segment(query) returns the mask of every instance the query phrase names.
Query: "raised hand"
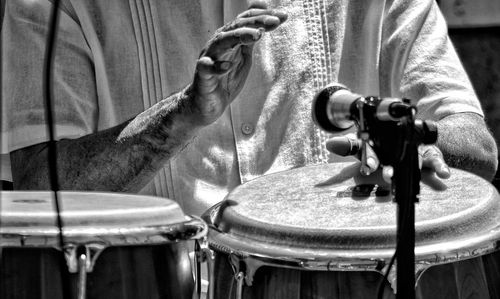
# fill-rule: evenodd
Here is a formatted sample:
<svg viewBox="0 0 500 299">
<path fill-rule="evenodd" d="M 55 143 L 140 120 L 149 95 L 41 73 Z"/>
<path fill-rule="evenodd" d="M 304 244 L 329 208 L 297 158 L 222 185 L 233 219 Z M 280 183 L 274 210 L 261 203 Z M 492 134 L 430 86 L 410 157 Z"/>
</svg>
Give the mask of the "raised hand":
<svg viewBox="0 0 500 299">
<path fill-rule="evenodd" d="M 252 62 L 252 53 L 254 44 L 259 41 L 265 32 L 272 31 L 286 21 L 287 15 L 283 11 L 267 9 L 267 4 L 260 2 L 256 2 L 249 7 L 249 9 L 238 15 L 236 19 L 217 30 L 213 37 L 208 41 L 197 62 L 195 76 L 189 91 L 193 96 L 193 107 L 199 116 L 198 121 L 203 125 L 208 125 L 221 116 L 225 109 L 235 98 L 243 87 L 248 76 Z"/>
</svg>

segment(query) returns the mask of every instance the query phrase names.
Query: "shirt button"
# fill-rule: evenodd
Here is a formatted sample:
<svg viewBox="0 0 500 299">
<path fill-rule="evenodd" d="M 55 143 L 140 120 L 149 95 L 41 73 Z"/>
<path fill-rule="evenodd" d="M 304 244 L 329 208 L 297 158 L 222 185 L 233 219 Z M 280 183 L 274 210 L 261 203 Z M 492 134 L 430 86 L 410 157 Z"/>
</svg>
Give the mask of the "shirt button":
<svg viewBox="0 0 500 299">
<path fill-rule="evenodd" d="M 251 124 L 247 123 L 243 123 L 241 127 L 241 130 L 244 135 L 249 135 L 253 133 L 254 132 L 254 128 Z"/>
</svg>

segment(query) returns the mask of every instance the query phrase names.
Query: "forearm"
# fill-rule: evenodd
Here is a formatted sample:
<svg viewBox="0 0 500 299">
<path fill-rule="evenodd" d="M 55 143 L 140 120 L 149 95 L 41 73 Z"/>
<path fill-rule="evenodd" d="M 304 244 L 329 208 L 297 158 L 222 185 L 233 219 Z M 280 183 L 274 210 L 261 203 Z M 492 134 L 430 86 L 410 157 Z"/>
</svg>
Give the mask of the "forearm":
<svg viewBox="0 0 500 299">
<path fill-rule="evenodd" d="M 140 114 L 132 120 L 109 129 L 77 139 L 67 140 L 61 140 L 56 143 L 57 149 L 57 167 L 60 189 L 65 190 L 90 190 L 132 192 L 138 191 L 147 184 L 161 167 L 191 141 L 200 127 L 197 123 L 189 104 L 191 95 L 184 91 L 168 98 Z M 50 188 L 48 170 L 49 166 L 48 144 L 41 144 L 28 148 L 19 150 L 11 154 L 13 165 L 14 188 L 20 190 L 45 190 Z"/>
<path fill-rule="evenodd" d="M 57 142 L 57 159 L 60 189 L 67 190 L 137 191 L 150 181 L 157 171 L 189 142 L 201 128 L 214 122 L 222 115 L 227 107 L 237 96 L 246 82 L 252 63 L 252 48 L 265 32 L 272 31 L 286 21 L 287 14 L 277 9 L 268 9 L 265 3 L 257 1 L 233 20 L 220 28 L 206 44 L 196 62 L 194 77 L 189 89 L 152 107 L 129 122 L 99 133 L 74 140 L 62 140 Z M 49 189 L 47 149 L 46 143 L 12 152 L 14 187 L 18 189 Z"/>
<path fill-rule="evenodd" d="M 493 138 L 486 126 L 483 119 L 479 115 L 472 113 L 459 113 L 441 119 L 438 123 L 438 133 L 439 135 L 437 144 L 444 156 L 446 162 L 449 166 L 462 169 L 476 174 L 490 181 L 493 179 L 498 165 L 497 156 L 497 147 Z"/>
</svg>

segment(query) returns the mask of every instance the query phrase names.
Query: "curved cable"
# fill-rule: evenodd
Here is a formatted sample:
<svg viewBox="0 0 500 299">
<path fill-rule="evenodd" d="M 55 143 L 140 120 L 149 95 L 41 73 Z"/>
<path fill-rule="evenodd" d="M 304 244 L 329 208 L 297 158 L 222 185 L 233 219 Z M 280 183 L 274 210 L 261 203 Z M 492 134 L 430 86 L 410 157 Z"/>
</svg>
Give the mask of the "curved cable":
<svg viewBox="0 0 500 299">
<path fill-rule="evenodd" d="M 379 284 L 377 288 L 377 299 L 383 299 L 383 293 L 385 283 L 388 279 L 388 276 L 390 272 L 396 258 L 396 250 L 393 256 L 392 256 L 385 274 L 384 275 L 382 280 Z"/>
<path fill-rule="evenodd" d="M 2 40 L 0 40 L 0 99 L 0 115 L 3 115 L 3 85 L 2 81 L 3 77 L 3 53 Z M 3 164 L 2 153 L 3 143 L 2 145 L 3 139 L 1 132 L 3 123 L 0 121 L 0 173 L 1 175 Z M 3 22 L 5 7 L 5 0 L 0 0 L 0 33 L 3 26 Z M 2 235 L 0 232 L 0 267 L 2 266 L 3 260 L 3 254 L 2 239 Z M 0 180 L 0 214 L 1 216 L 2 192 L 4 188 L 4 184 L 1 177 Z M 2 219 L 0 216 L 0 230 L 2 226 Z M 0 294 L 2 294 L 2 287 L 0 283 Z"/>
<path fill-rule="evenodd" d="M 66 263 L 63 230 L 63 223 L 61 215 L 61 207 L 58 192 L 60 188 L 57 172 L 57 152 L 55 136 L 54 115 L 52 97 L 52 83 L 53 75 L 52 68 L 54 60 L 54 54 L 55 42 L 57 35 L 57 30 L 59 19 L 59 10 L 60 0 L 52 0 L 52 7 L 49 18 L 48 29 L 46 40 L 46 46 L 44 58 L 43 81 L 43 93 L 45 106 L 47 126 L 47 131 L 49 136 L 48 147 L 48 166 L 50 186 L 54 197 L 54 206 L 56 211 L 58 232 L 58 240 L 61 251 L 59 266 L 61 275 L 62 284 L 63 298 L 71 298 L 70 285 L 70 277 Z"/>
</svg>

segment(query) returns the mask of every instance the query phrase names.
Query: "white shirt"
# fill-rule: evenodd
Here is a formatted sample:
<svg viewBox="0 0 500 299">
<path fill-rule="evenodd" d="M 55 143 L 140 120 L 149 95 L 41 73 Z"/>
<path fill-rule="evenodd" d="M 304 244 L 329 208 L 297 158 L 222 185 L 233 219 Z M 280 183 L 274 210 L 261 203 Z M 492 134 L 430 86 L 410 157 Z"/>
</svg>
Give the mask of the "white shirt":
<svg viewBox="0 0 500 299">
<path fill-rule="evenodd" d="M 218 121 L 203 130 L 192 144 L 172 160 L 142 192 L 176 199 L 187 213 L 199 214 L 222 199 L 234 187 L 260 175 L 310 164 L 330 162 L 337 160 L 324 147 L 327 135 L 312 124 L 311 101 L 318 90 L 332 82 L 340 82 L 359 94 L 410 98 L 418 102 L 419 118 L 437 120 L 453 113 L 466 112 L 482 113 L 479 102 L 448 38 L 445 22 L 434 0 L 375 1 L 355 0 L 269 0 L 269 6 L 284 9 L 289 15 L 288 21 L 276 30 L 265 35 L 255 48 L 252 70 L 243 90 Z M 55 62 L 56 120 L 57 138 L 76 138 L 117 125 L 186 86 L 192 79 L 196 60 L 202 48 L 217 28 L 232 20 L 248 6 L 247 0 L 197 0 L 65 0 L 60 21 Z M 3 105 L 2 126 L 2 154 L 47 140 L 41 87 L 42 61 L 49 6 L 48 0 L 8 0 L 2 32 L 3 61 L 2 86 Z"/>
</svg>

